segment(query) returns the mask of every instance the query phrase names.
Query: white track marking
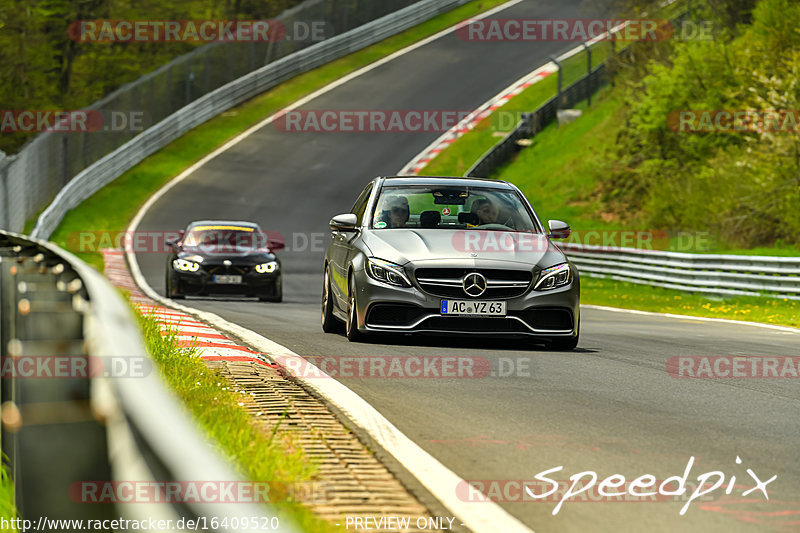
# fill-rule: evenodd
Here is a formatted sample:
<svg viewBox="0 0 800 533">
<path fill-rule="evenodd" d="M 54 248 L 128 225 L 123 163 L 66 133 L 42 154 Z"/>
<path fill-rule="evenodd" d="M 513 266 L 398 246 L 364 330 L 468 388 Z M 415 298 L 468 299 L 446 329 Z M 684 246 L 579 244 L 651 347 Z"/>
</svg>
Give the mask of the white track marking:
<svg viewBox="0 0 800 533">
<path fill-rule="evenodd" d="M 691 315 L 685 315 L 669 313 L 663 313 L 637 310 L 594 305 L 586 304 L 580 307 L 585 308 L 596 309 L 606 311 L 633 314 L 655 316 L 689 320 L 689 319 L 706 322 L 715 322 L 764 328 L 778 331 L 792 333 L 800 333 L 800 329 L 784 326 L 747 321 L 743 321 L 721 318 L 703 317 Z"/>
</svg>

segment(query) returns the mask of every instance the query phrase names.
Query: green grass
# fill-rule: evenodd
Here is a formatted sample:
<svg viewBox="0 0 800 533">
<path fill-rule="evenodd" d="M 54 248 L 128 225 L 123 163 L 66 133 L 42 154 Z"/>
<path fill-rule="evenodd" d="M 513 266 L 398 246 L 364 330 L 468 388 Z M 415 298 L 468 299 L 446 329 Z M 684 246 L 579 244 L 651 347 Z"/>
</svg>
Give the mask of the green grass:
<svg viewBox="0 0 800 533">
<path fill-rule="evenodd" d="M 520 113 L 534 111 L 557 93 L 558 83 L 556 74 L 551 74 L 523 91 L 509 101 L 490 116 L 478 123 L 473 130 L 462 136 L 441 152 L 420 173 L 427 175 L 448 175 L 461 176 L 484 153 L 501 140 L 503 135 L 509 132 L 518 122 Z M 562 85 L 564 89 L 587 73 L 587 57 L 585 52 L 581 52 L 563 62 L 563 76 Z M 610 55 L 611 47 L 609 41 L 602 41 L 592 47 L 592 65 L 596 66 Z M 507 116 L 514 116 L 513 120 L 508 120 Z M 532 71 L 537 65 L 530 65 Z M 501 121 L 497 117 L 504 117 Z"/>
<path fill-rule="evenodd" d="M 316 466 L 310 463 L 300 448 L 289 437 L 277 438 L 274 431 L 269 434 L 257 427 L 242 405 L 249 397 L 234 391 L 230 383 L 218 372 L 206 366 L 193 347 L 183 347 L 178 344 L 176 330 L 162 331 L 160 322 L 154 315 L 137 313 L 147 348 L 166 381 L 180 398 L 201 430 L 243 477 L 252 481 L 268 482 L 271 489 L 276 488 L 280 500 L 280 489 L 311 480 L 316 472 Z M 318 518 L 307 508 L 297 503 L 290 502 L 279 505 L 279 510 L 298 522 L 304 531 L 332 532 L 341 530 L 328 522 Z"/>
<path fill-rule="evenodd" d="M 532 139 L 532 145 L 520 151 L 516 159 L 496 170 L 492 177 L 512 182 L 518 186 L 527 197 L 543 220 L 556 219 L 568 221 L 575 229 L 600 230 L 625 228 L 620 222 L 602 212 L 600 201 L 595 194 L 597 176 L 594 169 L 603 164 L 606 149 L 613 140 L 614 131 L 619 113 L 624 104 L 615 93 L 606 88 L 595 95 L 590 113 L 584 102 L 575 107 L 585 113 L 574 122 L 557 127 L 554 122 Z M 605 135 L 597 135 L 601 130 Z"/>
<path fill-rule="evenodd" d="M 786 299 L 739 296 L 729 297 L 709 296 L 606 279 L 581 276 L 581 303 L 656 312 L 758 322 L 796 327 L 800 327 L 800 301 Z"/>
<path fill-rule="evenodd" d="M 79 233 L 83 231 L 123 231 L 140 206 L 155 192 L 175 176 L 208 153 L 220 146 L 237 134 L 306 95 L 362 67 L 481 12 L 502 4 L 506 0 L 476 0 L 397 35 L 292 79 L 240 106 L 212 119 L 184 135 L 124 174 L 69 212 L 51 237 L 56 244 L 76 253 L 79 257 L 98 269 L 102 269 L 102 255 L 97 251 L 80 250 L 77 245 Z"/>
<path fill-rule="evenodd" d="M 14 504 L 14 484 L 4 464 L 0 466 L 0 518 L 9 521 L 18 517 L 18 514 Z M 10 528 L 5 528 L 4 531 L 16 531 L 12 524 Z"/>
</svg>

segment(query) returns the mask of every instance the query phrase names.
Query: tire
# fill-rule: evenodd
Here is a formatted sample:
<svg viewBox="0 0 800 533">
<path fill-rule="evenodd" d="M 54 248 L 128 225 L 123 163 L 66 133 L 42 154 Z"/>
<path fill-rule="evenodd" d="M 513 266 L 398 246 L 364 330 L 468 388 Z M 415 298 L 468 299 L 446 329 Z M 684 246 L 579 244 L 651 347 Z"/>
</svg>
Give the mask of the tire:
<svg viewBox="0 0 800 533">
<path fill-rule="evenodd" d="M 168 298 L 177 300 L 180 299 L 185 299 L 185 295 L 178 293 L 177 289 L 173 289 L 172 281 L 172 277 L 168 271 L 166 278 L 166 295 Z"/>
<path fill-rule="evenodd" d="M 357 320 L 356 311 L 357 307 L 355 302 L 356 288 L 352 275 L 349 282 L 348 301 L 347 318 L 345 330 L 348 340 L 352 342 L 363 342 L 365 335 L 357 329 Z"/>
<path fill-rule="evenodd" d="M 259 296 L 259 301 L 264 302 L 269 302 L 278 303 L 282 302 L 282 286 L 280 286 L 276 289 L 276 293 L 274 295 L 266 296 Z M 276 281 L 276 285 L 278 285 L 277 283 Z"/>
<path fill-rule="evenodd" d="M 341 331 L 341 321 L 333 315 L 333 303 L 332 294 L 330 288 L 330 274 L 329 267 L 326 265 L 324 273 L 323 290 L 321 305 L 321 324 L 322 328 L 325 333 L 336 333 Z"/>
<path fill-rule="evenodd" d="M 574 350 L 577 346 L 579 342 L 580 334 L 580 319 L 578 323 L 577 333 L 575 337 L 565 338 L 555 338 L 550 341 L 547 346 L 549 350 L 558 351 L 570 351 Z"/>
</svg>

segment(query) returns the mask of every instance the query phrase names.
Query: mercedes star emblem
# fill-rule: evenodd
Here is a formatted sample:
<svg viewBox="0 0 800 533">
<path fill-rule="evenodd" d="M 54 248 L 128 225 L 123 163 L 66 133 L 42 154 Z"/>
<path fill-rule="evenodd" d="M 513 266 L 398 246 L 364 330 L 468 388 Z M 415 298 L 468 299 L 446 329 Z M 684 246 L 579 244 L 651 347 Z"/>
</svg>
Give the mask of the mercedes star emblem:
<svg viewBox="0 0 800 533">
<path fill-rule="evenodd" d="M 470 273 L 463 278 L 462 285 L 464 292 L 471 297 L 478 297 L 484 293 L 487 287 L 487 280 L 481 273 Z"/>
</svg>

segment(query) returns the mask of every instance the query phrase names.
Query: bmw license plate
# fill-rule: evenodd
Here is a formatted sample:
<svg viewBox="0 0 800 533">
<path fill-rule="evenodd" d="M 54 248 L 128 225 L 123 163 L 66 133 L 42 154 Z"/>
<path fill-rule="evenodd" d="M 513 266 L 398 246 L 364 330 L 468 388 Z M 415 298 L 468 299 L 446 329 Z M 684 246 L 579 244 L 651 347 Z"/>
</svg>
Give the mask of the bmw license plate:
<svg viewBox="0 0 800 533">
<path fill-rule="evenodd" d="M 242 284 L 242 275 L 214 275 L 213 278 L 213 282 L 219 284 Z"/>
<path fill-rule="evenodd" d="M 506 316 L 506 301 L 474 301 L 452 300 L 442 300 L 441 305 L 441 315 L 448 315 L 471 316 Z"/>
</svg>

